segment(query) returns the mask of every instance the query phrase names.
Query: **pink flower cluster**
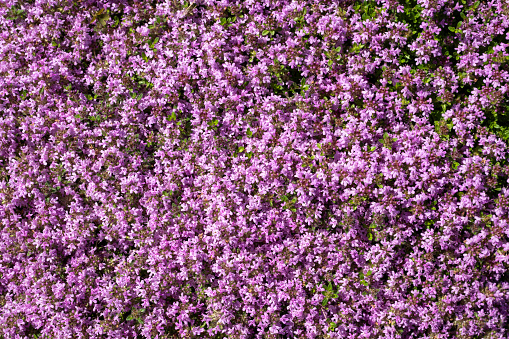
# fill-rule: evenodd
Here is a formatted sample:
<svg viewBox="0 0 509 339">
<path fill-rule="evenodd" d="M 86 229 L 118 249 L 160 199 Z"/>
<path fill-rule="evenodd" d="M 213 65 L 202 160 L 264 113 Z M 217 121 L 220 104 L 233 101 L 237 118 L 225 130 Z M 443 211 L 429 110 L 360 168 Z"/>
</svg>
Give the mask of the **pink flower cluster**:
<svg viewBox="0 0 509 339">
<path fill-rule="evenodd" d="M 153 0 L 4 0 L 0 6 L 0 338 L 396 338 L 400 339 L 509 338 L 509 198 L 508 177 L 509 4 L 506 0 L 474 1 L 417 0 L 337 1 L 299 0 Z"/>
</svg>

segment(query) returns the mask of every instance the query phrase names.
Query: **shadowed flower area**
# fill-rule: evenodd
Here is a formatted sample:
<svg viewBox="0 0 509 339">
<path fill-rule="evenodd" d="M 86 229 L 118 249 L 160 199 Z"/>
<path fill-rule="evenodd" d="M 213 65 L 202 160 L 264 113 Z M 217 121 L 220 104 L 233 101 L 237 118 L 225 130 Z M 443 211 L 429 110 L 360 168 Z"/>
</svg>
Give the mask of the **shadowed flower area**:
<svg viewBox="0 0 509 339">
<path fill-rule="evenodd" d="M 384 0 L 375 1 L 263 0 L 148 0 L 4 0 L 0 4 L 0 339 L 54 338 L 272 338 L 499 339 L 509 337 L 509 111 L 509 5 L 508 1 Z"/>
</svg>

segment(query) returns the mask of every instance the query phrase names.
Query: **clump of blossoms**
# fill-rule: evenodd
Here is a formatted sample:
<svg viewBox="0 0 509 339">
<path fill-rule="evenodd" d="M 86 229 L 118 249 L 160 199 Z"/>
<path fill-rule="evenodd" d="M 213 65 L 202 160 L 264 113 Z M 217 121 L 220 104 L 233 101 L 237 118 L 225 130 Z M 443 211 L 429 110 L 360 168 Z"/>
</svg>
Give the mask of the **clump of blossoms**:
<svg viewBox="0 0 509 339">
<path fill-rule="evenodd" d="M 0 338 L 454 338 L 509 338 L 509 196 L 508 181 L 509 97 L 509 5 L 508 1 L 382 0 L 378 1 L 244 0 L 146 1 L 38 0 L 4 0 L 0 6 Z"/>
</svg>

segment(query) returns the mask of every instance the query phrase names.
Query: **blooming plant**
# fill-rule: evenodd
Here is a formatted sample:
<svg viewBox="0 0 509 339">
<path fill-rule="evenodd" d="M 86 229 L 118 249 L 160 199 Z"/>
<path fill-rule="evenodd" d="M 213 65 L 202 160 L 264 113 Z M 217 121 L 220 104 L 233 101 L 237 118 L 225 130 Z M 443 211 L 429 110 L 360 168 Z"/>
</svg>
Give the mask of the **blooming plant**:
<svg viewBox="0 0 509 339">
<path fill-rule="evenodd" d="M 1 0 L 0 13 L 0 338 L 434 338 L 509 338 L 509 161 L 509 3 L 505 0 L 480 1 L 412 0 L 237 0 L 150 0 Z"/>
</svg>

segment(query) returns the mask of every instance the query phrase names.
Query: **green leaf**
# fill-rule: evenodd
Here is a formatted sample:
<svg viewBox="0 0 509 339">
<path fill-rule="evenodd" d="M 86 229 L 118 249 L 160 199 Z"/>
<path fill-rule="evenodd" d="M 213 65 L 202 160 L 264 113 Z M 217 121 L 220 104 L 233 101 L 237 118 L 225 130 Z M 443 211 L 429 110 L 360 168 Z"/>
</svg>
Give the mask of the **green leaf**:
<svg viewBox="0 0 509 339">
<path fill-rule="evenodd" d="M 104 27 L 109 19 L 111 17 L 107 14 L 105 14 L 99 17 L 98 18 L 98 25 L 96 26 L 100 27 Z"/>
<path fill-rule="evenodd" d="M 157 44 L 159 40 L 159 37 L 156 37 L 153 42 L 152 41 L 151 47 L 152 49 L 155 45 L 156 44 Z"/>
<path fill-rule="evenodd" d="M 360 50 L 366 45 L 364 44 L 360 44 L 354 43 L 352 49 L 354 53 L 356 53 L 360 52 Z"/>
<path fill-rule="evenodd" d="M 265 31 L 262 31 L 262 36 L 266 36 L 267 35 L 271 32 L 267 30 L 263 30 Z"/>
<path fill-rule="evenodd" d="M 453 27 L 449 26 L 448 28 L 450 31 L 455 33 L 456 31 L 457 30 Z"/>
<path fill-rule="evenodd" d="M 248 137 L 252 137 L 252 133 L 253 134 L 251 130 L 250 129 L 249 127 L 246 132 L 246 134 Z"/>
<path fill-rule="evenodd" d="M 464 21 L 466 18 L 466 16 L 464 12 L 461 12 L 460 15 Z"/>
</svg>

